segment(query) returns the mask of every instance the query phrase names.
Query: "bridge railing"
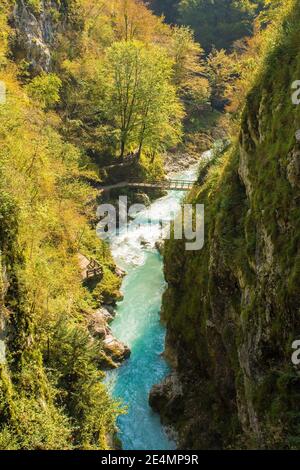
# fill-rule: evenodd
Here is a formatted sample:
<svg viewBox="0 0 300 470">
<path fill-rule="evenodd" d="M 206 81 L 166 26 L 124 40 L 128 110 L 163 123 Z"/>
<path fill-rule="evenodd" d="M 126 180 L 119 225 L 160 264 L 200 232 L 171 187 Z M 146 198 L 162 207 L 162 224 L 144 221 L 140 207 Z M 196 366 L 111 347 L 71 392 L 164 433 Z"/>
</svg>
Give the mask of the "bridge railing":
<svg viewBox="0 0 300 470">
<path fill-rule="evenodd" d="M 188 186 L 196 184 L 198 182 L 195 180 L 189 180 L 169 179 L 162 180 L 144 181 L 139 180 L 141 179 L 135 178 L 128 178 L 127 181 L 128 183 L 137 184 L 141 184 L 149 185 L 153 184 L 154 185 L 164 185 L 168 186 L 173 185 L 179 185 Z"/>
<path fill-rule="evenodd" d="M 197 181 L 195 180 L 176 180 L 172 179 L 167 181 L 170 183 L 173 184 L 192 185 L 193 185 L 197 183 Z"/>
<path fill-rule="evenodd" d="M 125 186 L 140 188 L 155 188 L 159 189 L 180 190 L 188 190 L 192 189 L 197 182 L 196 180 L 184 180 L 174 179 L 156 180 L 148 182 L 146 181 L 142 181 L 136 177 L 134 178 L 129 178 L 125 181 L 114 184 L 107 186 L 102 186 L 101 190 L 108 191 L 115 188 L 127 187 Z"/>
</svg>

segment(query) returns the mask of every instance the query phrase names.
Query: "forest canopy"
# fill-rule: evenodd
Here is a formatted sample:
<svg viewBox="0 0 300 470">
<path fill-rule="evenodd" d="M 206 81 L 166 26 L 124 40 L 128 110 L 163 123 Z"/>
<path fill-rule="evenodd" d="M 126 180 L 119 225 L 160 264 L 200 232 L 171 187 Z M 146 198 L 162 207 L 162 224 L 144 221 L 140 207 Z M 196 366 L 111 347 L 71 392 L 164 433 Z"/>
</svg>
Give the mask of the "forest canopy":
<svg viewBox="0 0 300 470">
<path fill-rule="evenodd" d="M 153 8 L 160 13 L 164 13 L 169 21 L 191 26 L 195 33 L 196 38 L 207 52 L 214 47 L 227 49 L 231 47 L 235 41 L 253 33 L 253 21 L 255 17 L 265 4 L 264 0 L 177 0 L 161 0 L 152 2 Z"/>
</svg>

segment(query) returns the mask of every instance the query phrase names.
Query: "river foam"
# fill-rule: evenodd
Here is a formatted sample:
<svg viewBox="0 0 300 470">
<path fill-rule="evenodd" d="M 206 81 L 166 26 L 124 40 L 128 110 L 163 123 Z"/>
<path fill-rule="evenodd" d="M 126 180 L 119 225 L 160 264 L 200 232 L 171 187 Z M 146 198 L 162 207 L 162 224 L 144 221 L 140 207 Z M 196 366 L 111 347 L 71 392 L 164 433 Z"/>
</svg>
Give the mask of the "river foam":
<svg viewBox="0 0 300 470">
<path fill-rule="evenodd" d="M 159 416 L 153 413 L 148 403 L 148 395 L 153 385 L 161 381 L 169 373 L 169 368 L 161 354 L 164 348 L 165 330 L 159 320 L 163 292 L 165 288 L 165 282 L 163 274 L 163 260 L 155 248 L 155 243 L 162 237 L 160 220 L 169 221 L 179 209 L 184 193 L 176 191 L 170 191 L 168 195 L 156 201 L 148 208 L 137 215 L 135 221 L 131 222 L 126 230 L 122 231 L 111 239 L 111 250 L 117 264 L 128 272 L 123 282 L 122 289 L 124 300 L 118 304 L 116 317 L 112 325 L 112 331 L 115 336 L 129 346 L 132 352 L 130 359 L 120 368 L 109 373 L 107 379 L 113 396 L 123 402 L 128 408 L 128 413 L 120 417 L 118 423 L 120 431 L 119 435 L 124 449 L 129 450 L 170 450 L 175 448 L 175 444 L 167 435 L 160 422 Z M 194 177 L 196 169 L 194 168 L 175 177 L 187 178 Z"/>
</svg>

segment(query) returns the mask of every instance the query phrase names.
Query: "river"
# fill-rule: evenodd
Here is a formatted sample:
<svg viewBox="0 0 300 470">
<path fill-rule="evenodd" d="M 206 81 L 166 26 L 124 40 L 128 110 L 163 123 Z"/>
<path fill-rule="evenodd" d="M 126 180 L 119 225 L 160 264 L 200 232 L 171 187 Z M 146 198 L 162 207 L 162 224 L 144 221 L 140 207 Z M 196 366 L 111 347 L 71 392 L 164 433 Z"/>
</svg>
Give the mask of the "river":
<svg viewBox="0 0 300 470">
<path fill-rule="evenodd" d="M 158 415 L 152 412 L 148 404 L 148 397 L 151 387 L 162 380 L 169 371 L 168 366 L 161 354 L 164 348 L 165 330 L 159 319 L 163 292 L 165 288 L 165 282 L 163 274 L 163 259 L 155 248 L 155 243 L 161 236 L 161 225 L 158 220 L 169 220 L 173 218 L 180 206 L 185 193 L 178 191 L 169 191 L 167 195 L 157 200 L 148 208 L 138 214 L 134 221 L 130 223 L 127 232 L 123 231 L 111 239 L 111 250 L 117 264 L 126 270 L 127 274 L 123 281 L 122 290 L 125 299 L 117 305 L 117 315 L 111 326 L 114 335 L 129 346 L 132 352 L 130 359 L 118 369 L 110 372 L 107 378 L 112 395 L 123 402 L 128 408 L 127 414 L 118 419 L 119 436 L 124 450 L 171 450 L 176 448 L 174 442 L 169 439 L 162 426 Z M 174 176 L 186 179 L 194 177 L 196 169 L 192 168 Z"/>
</svg>

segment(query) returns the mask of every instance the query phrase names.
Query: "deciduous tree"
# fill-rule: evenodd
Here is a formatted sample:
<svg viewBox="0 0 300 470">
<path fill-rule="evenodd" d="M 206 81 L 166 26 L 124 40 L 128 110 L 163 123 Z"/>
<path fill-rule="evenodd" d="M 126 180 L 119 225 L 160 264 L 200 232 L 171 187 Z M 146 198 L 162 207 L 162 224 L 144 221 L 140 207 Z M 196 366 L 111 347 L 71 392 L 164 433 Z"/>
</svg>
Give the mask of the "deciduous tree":
<svg viewBox="0 0 300 470">
<path fill-rule="evenodd" d="M 174 144 L 180 139 L 180 124 L 183 113 L 182 108 L 176 94 L 176 88 L 171 84 L 172 72 L 172 61 L 160 47 L 147 45 L 137 41 L 121 41 L 113 45 L 107 52 L 106 64 L 108 75 L 108 88 L 107 103 L 108 115 L 114 122 L 119 134 L 120 144 L 120 156 L 123 157 L 126 151 L 137 149 L 139 156 L 144 145 L 151 149 Z"/>
</svg>

